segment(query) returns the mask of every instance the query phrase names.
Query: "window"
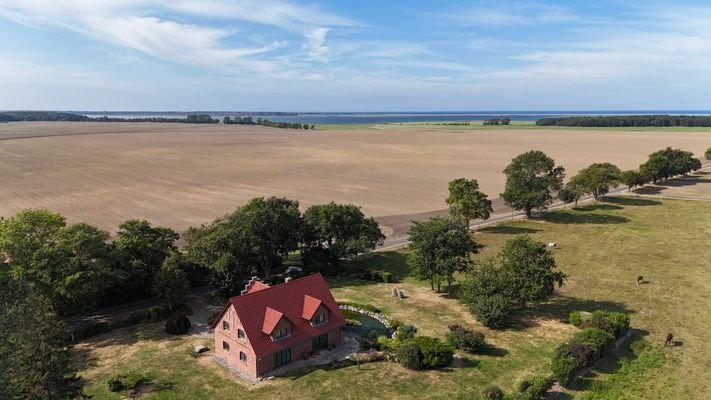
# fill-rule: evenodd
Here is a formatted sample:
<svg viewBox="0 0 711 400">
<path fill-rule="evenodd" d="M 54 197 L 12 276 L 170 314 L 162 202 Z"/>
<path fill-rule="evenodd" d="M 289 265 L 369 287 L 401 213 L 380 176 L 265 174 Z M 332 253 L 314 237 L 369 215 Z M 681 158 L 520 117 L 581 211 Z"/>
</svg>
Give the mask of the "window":
<svg viewBox="0 0 711 400">
<path fill-rule="evenodd" d="M 230 351 L 230 348 L 229 343 L 228 343 L 224 341 L 221 343 L 223 343 L 222 348 L 223 346 L 223 351 L 228 352 Z"/>
<path fill-rule="evenodd" d="M 240 356 L 240 361 L 246 364 L 247 362 L 247 356 L 244 352 L 240 351 L 239 358 Z"/>
<path fill-rule="evenodd" d="M 325 313 L 323 314 L 319 314 L 315 316 L 313 324 L 315 327 L 315 325 L 319 325 L 324 323 L 327 322 L 327 317 Z"/>
<path fill-rule="evenodd" d="M 273 367 L 276 368 L 291 362 L 291 348 L 287 348 L 274 353 L 273 358 Z"/>
<path fill-rule="evenodd" d="M 288 335 L 288 331 L 287 327 L 282 327 L 278 329 L 274 335 L 275 340 L 276 339 L 279 339 L 287 336 Z"/>
<path fill-rule="evenodd" d="M 246 337 L 245 333 L 242 329 L 238 329 L 237 333 L 238 339 L 244 341 Z"/>
<path fill-rule="evenodd" d="M 228 331 L 230 330 L 230 326 L 229 322 L 225 321 L 223 321 L 223 330 Z"/>
</svg>

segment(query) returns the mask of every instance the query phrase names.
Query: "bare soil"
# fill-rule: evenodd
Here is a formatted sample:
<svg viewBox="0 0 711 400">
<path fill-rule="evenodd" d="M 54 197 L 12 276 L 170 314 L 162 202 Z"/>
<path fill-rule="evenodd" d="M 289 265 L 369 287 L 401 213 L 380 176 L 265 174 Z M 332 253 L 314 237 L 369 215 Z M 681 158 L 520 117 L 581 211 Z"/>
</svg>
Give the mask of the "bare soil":
<svg viewBox="0 0 711 400">
<path fill-rule="evenodd" d="M 447 182 L 458 177 L 476 178 L 484 191 L 494 198 L 503 190 L 504 180 L 502 170 L 514 156 L 528 150 L 539 149 L 551 155 L 572 174 L 593 162 L 610 161 L 624 169 L 638 166 L 650 152 L 668 146 L 681 147 L 701 155 L 709 143 L 709 131 L 645 131 L 561 129 L 502 129 L 469 131 L 419 128 L 390 130 L 298 131 L 256 127 L 213 125 L 122 123 L 25 122 L 0 124 L 0 216 L 9 216 L 23 209 L 43 207 L 60 212 L 72 222 L 85 221 L 113 232 L 120 223 L 131 218 L 143 218 L 181 231 L 190 226 L 204 223 L 233 210 L 255 196 L 285 196 L 300 200 L 303 207 L 330 201 L 353 203 L 362 207 L 365 213 L 376 217 L 391 229 L 407 223 L 413 215 L 446 209 Z"/>
</svg>

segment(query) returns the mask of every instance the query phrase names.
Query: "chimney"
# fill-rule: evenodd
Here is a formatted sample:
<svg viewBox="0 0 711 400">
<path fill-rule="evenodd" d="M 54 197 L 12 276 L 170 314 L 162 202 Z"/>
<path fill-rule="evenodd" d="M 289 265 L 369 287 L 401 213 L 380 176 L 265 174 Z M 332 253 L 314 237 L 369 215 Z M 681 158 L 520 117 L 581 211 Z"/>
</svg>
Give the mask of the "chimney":
<svg viewBox="0 0 711 400">
<path fill-rule="evenodd" d="M 289 283 L 292 279 L 291 277 L 286 277 L 284 280 L 285 283 Z"/>
</svg>

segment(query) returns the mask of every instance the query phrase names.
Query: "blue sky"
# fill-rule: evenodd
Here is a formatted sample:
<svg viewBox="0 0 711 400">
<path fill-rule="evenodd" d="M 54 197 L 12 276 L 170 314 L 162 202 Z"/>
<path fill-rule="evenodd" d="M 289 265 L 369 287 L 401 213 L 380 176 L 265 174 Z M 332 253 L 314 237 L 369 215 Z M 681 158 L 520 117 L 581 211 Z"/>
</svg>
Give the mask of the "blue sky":
<svg viewBox="0 0 711 400">
<path fill-rule="evenodd" d="M 349 111 L 570 110 L 711 109 L 711 6 L 708 2 L 556 1 L 414 1 L 169 0 L 0 0 L 0 109 Z"/>
</svg>

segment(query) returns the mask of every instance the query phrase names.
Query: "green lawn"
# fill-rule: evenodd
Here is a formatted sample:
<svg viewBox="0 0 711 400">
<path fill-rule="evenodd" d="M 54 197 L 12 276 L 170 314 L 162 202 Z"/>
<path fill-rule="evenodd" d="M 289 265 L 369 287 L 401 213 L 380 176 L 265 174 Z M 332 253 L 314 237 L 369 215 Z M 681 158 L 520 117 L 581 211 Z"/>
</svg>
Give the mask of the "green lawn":
<svg viewBox="0 0 711 400">
<path fill-rule="evenodd" d="M 87 383 L 86 391 L 97 399 L 121 399 L 125 394 L 109 394 L 106 381 L 111 375 L 137 369 L 148 373 L 157 385 L 156 391 L 143 397 L 156 399 L 259 398 L 471 398 L 484 384 L 495 383 L 512 392 L 520 380 L 536 373 L 546 372 L 552 350 L 573 333 L 575 328 L 562 322 L 572 309 L 593 310 L 597 308 L 631 312 L 632 324 L 660 356 L 655 364 L 634 362 L 647 359 L 632 351 L 626 354 L 634 363 L 624 371 L 624 379 L 615 379 L 616 364 L 608 363 L 586 378 L 585 386 L 611 378 L 606 398 L 638 398 L 642 399 L 701 398 L 711 390 L 706 378 L 711 366 L 711 318 L 707 315 L 711 305 L 711 202 L 661 201 L 623 198 L 596 205 L 551 213 L 543 220 L 514 222 L 484 229 L 474 237 L 487 246 L 481 257 L 492 256 L 504 240 L 515 234 L 528 233 L 541 240 L 557 242 L 556 257 L 560 268 L 570 276 L 568 283 L 551 302 L 534 306 L 517 317 L 512 328 L 498 332 L 483 328 L 456 299 L 433 293 L 426 284 L 409 277 L 403 252 L 387 252 L 374 255 L 359 261 L 369 267 L 392 271 L 398 282 L 390 284 L 339 278 L 329 280 L 336 299 L 374 304 L 392 317 L 417 326 L 420 334 L 444 337 L 448 324 L 456 323 L 480 329 L 485 333 L 489 346 L 483 355 L 470 356 L 462 369 L 427 372 L 411 372 L 391 363 L 377 363 L 335 370 L 316 369 L 252 386 L 243 385 L 208 357 L 196 359 L 188 354 L 188 347 L 197 342 L 212 343 L 201 339 L 165 336 L 160 323 L 121 330 L 98 336 L 78 345 L 75 352 L 86 364 L 81 374 Z M 679 346 L 663 349 L 659 346 L 671 329 Z M 406 293 L 406 299 L 390 297 L 393 285 Z M 634 280 L 642 274 L 650 283 L 637 286 Z M 581 397 L 574 390 L 570 396 Z"/>
</svg>

